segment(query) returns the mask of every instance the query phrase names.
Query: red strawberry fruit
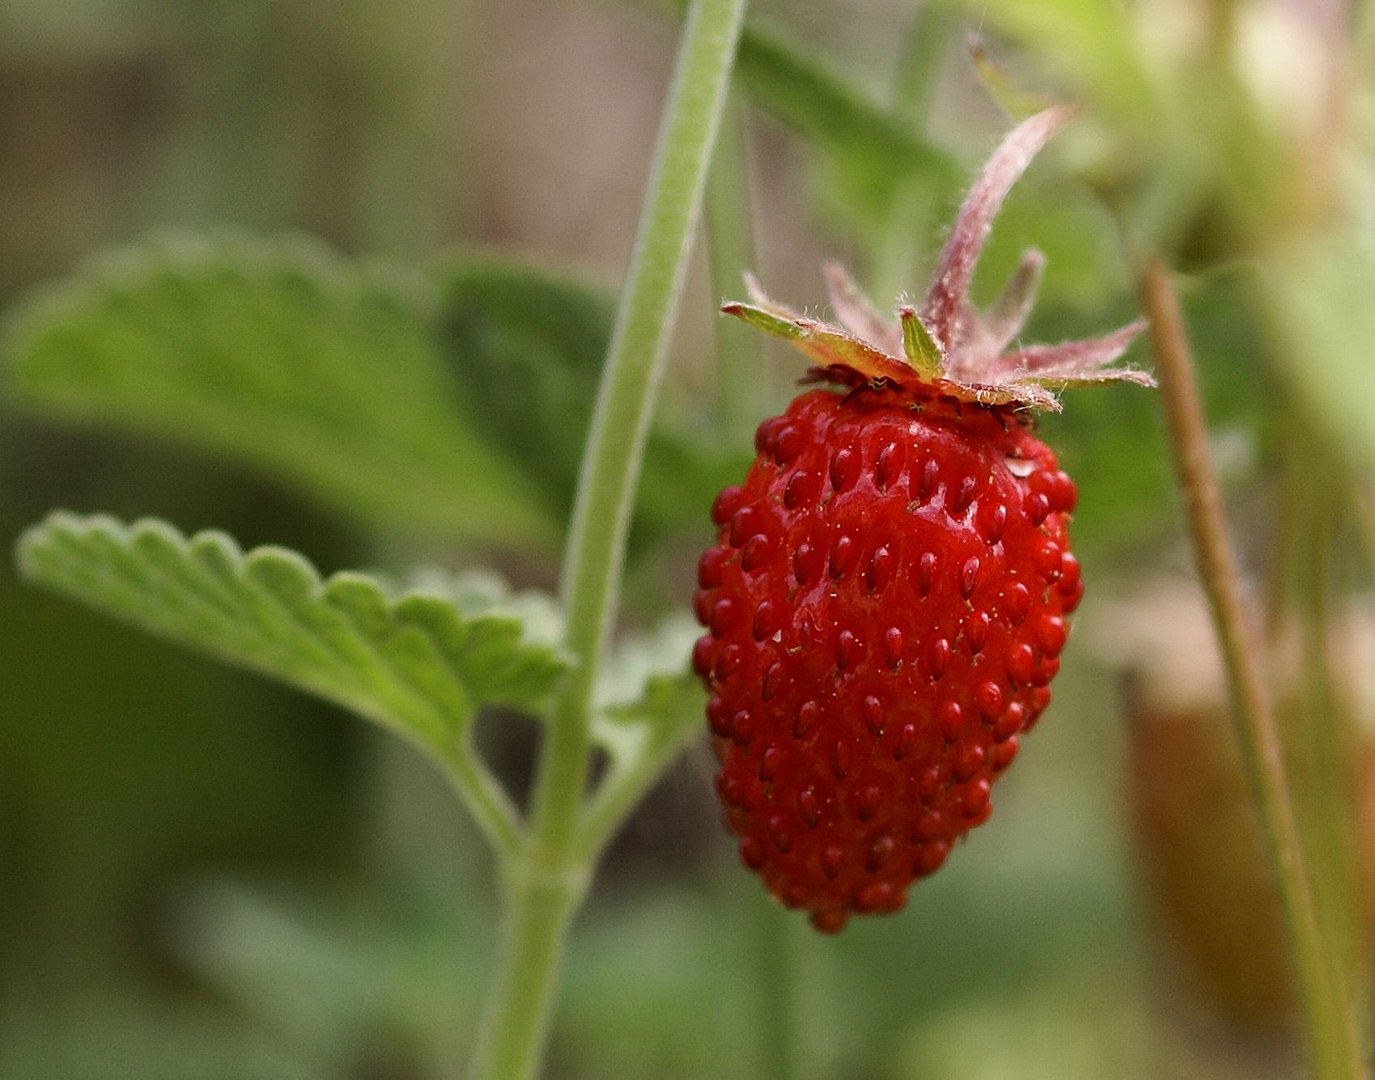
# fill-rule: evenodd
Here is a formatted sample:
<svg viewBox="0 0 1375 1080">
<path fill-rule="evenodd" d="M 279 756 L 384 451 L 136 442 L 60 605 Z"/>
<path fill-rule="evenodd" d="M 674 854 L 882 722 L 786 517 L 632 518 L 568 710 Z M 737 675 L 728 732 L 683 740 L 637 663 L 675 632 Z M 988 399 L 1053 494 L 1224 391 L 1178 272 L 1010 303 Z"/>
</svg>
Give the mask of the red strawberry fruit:
<svg viewBox="0 0 1375 1080">
<path fill-rule="evenodd" d="M 719 537 L 700 559 L 695 611 L 708 632 L 697 641 L 693 661 L 710 694 L 706 713 L 721 766 L 716 785 L 743 860 L 782 904 L 808 910 L 818 930 L 837 932 L 851 913 L 895 912 L 913 881 L 938 869 L 957 839 L 990 816 L 990 785 L 1015 757 L 1019 739 L 1046 707 L 1071 613 L 1084 589 L 1067 537 L 1075 486 L 1030 427 L 1029 408 L 1057 408 L 1050 387 L 1120 379 L 1150 383 L 1141 372 L 1108 368 L 1142 326 L 1134 324 L 1100 339 L 1005 351 L 1026 318 L 1042 259 L 1028 251 L 1008 288 L 986 315 L 975 312 L 966 298 L 976 259 L 997 208 L 1032 157 L 1069 115 L 1058 107 L 1033 116 L 1006 137 L 965 199 L 923 308 L 901 307 L 895 327 L 882 320 L 840 269 L 828 270 L 831 303 L 841 327 L 809 319 L 772 302 L 749 280 L 752 303 L 728 303 L 723 310 L 791 341 L 813 360 L 808 381 L 834 385 L 808 390 L 757 429 L 757 457 L 742 485 L 722 490 L 712 510 Z"/>
</svg>

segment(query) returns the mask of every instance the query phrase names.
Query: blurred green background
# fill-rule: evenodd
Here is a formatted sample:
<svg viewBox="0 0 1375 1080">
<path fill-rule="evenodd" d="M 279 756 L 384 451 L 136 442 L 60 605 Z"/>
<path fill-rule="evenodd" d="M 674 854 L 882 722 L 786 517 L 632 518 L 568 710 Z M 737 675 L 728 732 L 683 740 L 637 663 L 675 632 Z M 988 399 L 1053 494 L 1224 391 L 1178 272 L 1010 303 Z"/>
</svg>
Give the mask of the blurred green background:
<svg viewBox="0 0 1375 1080">
<path fill-rule="evenodd" d="M 295 546 L 323 569 L 495 565 L 519 586 L 556 586 L 558 537 L 618 281 L 628 254 L 676 36 L 675 4 L 342 0 L 0 0 L 0 300 L 9 311 L 0 407 L 0 534 L 6 545 L 54 506 L 223 528 L 244 543 Z M 1077 96 L 1092 111 L 1010 199 L 978 278 L 987 297 L 1031 244 L 1049 256 L 1036 341 L 1103 331 L 1133 315 L 1132 255 L 1159 246 L 1190 273 L 1184 288 L 1221 464 L 1247 566 L 1280 582 L 1320 544 L 1333 607 L 1368 603 L 1370 551 L 1359 539 L 1375 445 L 1367 417 L 1351 421 L 1341 388 L 1370 376 L 1371 222 L 1369 10 L 1316 3 L 1103 4 L 812 3 L 761 1 L 741 53 L 742 124 L 759 276 L 779 300 L 819 307 L 823 260 L 851 262 L 884 306 L 896 290 L 921 291 L 964 181 L 1009 122 L 977 81 L 965 39 L 981 27 L 1006 85 Z M 496 912 L 488 856 L 442 782 L 417 755 L 337 710 L 157 642 L 20 583 L 0 562 L 0 1077 L 426 1078 L 456 1075 L 467 1053 L 491 960 Z M 1286 1076 L 1296 1057 L 1283 1021 L 1236 1010 L 1189 963 L 1163 905 L 1142 796 L 1189 761 L 1145 778 L 1119 690 L 1124 655 L 1146 686 L 1177 675 L 1121 622 L 1193 625 L 1194 600 L 1136 617 L 1125 600 L 1189 580 L 1168 459 L 1152 394 L 1117 387 L 1074 394 L 1043 429 L 1082 488 L 1073 530 L 1091 590 L 1050 711 L 997 791 L 998 814 L 893 918 L 857 921 L 835 940 L 791 924 L 780 946 L 764 900 L 717 821 L 704 743 L 674 769 L 613 847 L 574 934 L 547 1071 L 550 1077 L 739 1078 L 780 1075 L 769 1058 L 770 947 L 790 952 L 808 1075 L 821 1078 Z M 721 291 L 700 251 L 688 284 L 636 528 L 626 622 L 639 626 L 688 601 L 712 492 L 750 453 L 738 421 L 786 403 L 796 360 L 768 351 L 746 407 L 717 400 L 715 305 Z M 482 745 L 516 791 L 528 776 L 534 725 L 504 714 L 483 719 Z M 1286 468 L 1301 443 L 1328 535 L 1282 530 Z M 1224 723 L 1204 642 L 1186 663 L 1207 732 Z M 210 344 L 186 387 L 174 375 L 197 334 Z M 260 320 L 305 314 L 300 348 Z M 1269 65 L 1297 76 L 1287 96 L 1266 90 Z M 1333 676 L 1344 698 L 1369 653 Z M 64 305 L 91 318 L 85 331 L 50 314 Z"/>
</svg>

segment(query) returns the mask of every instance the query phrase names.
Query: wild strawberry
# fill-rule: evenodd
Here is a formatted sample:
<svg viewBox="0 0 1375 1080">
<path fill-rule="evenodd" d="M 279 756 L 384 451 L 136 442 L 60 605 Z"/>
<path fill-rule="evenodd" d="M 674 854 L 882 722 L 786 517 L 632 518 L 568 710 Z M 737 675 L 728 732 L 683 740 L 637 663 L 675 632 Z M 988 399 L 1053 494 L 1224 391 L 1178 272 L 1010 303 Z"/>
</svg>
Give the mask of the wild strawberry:
<svg viewBox="0 0 1375 1080">
<path fill-rule="evenodd" d="M 1044 710 L 1082 584 L 1066 531 L 1077 493 L 1030 425 L 1027 407 L 1057 408 L 1049 387 L 1121 379 L 1150 383 L 1141 372 L 1106 369 L 1142 327 L 1138 323 L 1096 340 L 1004 350 L 1025 321 L 1043 258 L 1028 251 L 1002 298 L 983 316 L 966 299 L 974 264 L 995 213 L 1018 175 L 1069 114 L 1053 108 L 1026 121 L 1005 139 L 964 201 L 923 309 L 900 307 L 898 326 L 887 325 L 840 269 L 828 270 L 831 304 L 842 326 L 827 325 L 774 304 L 749 280 L 752 304 L 728 303 L 722 310 L 791 341 L 814 361 L 806 381 L 836 384 L 802 393 L 782 416 L 763 421 L 756 434 L 757 458 L 741 486 L 723 490 L 711 511 L 720 535 L 700 559 L 695 611 L 709 632 L 696 643 L 694 665 L 710 692 L 707 715 L 721 767 L 716 784 L 743 860 L 781 903 L 808 910 L 818 930 L 837 932 L 851 913 L 890 912 L 902 907 L 909 884 L 941 866 L 955 841 L 991 814 L 990 786 L 1016 755 L 1019 737 Z"/>
</svg>

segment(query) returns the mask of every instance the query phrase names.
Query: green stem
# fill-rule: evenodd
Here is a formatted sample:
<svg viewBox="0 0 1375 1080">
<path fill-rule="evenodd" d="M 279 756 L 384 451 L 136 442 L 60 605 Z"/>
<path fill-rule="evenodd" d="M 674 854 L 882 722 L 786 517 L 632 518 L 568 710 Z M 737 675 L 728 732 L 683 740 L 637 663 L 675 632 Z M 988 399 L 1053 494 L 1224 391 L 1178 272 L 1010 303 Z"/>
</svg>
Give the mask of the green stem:
<svg viewBox="0 0 1375 1080">
<path fill-rule="evenodd" d="M 600 783 L 595 794 L 585 807 L 579 824 L 574 854 L 577 859 L 593 862 L 662 773 L 666 766 L 700 733 L 700 716 L 694 716 L 692 725 L 685 725 L 671 736 L 636 750 L 621 763 L 617 763 Z"/>
<path fill-rule="evenodd" d="M 796 931 L 800 926 L 796 915 L 756 890 L 750 901 L 756 916 L 752 939 L 754 964 L 757 974 L 755 980 L 760 1053 L 759 1080 L 799 1080 L 804 1074 L 800 1020 L 801 989 L 798 967 Z"/>
<path fill-rule="evenodd" d="M 585 785 L 590 708 L 603 650 L 611 627 L 623 565 L 633 495 L 691 242 L 700 212 L 707 167 L 729 86 L 730 70 L 746 0 L 696 0 L 686 23 L 675 81 L 661 132 L 654 170 L 608 354 L 583 465 L 565 559 L 562 587 L 567 621 L 565 644 L 579 665 L 564 685 L 537 781 L 532 816 L 538 843 L 556 853 L 566 850 Z"/>
<path fill-rule="evenodd" d="M 521 849 L 522 837 L 518 811 L 466 739 L 461 745 L 448 751 L 443 758 L 444 772 L 459 799 L 471 815 L 498 858 L 504 861 L 516 857 Z"/>
<path fill-rule="evenodd" d="M 629 270 L 624 286 L 585 454 L 565 559 L 562 589 L 566 614 L 565 644 L 578 665 L 565 681 L 547 731 L 532 796 L 530 844 L 507 865 L 507 918 L 499 951 L 497 981 L 470 1072 L 471 1080 L 523 1080 L 538 1068 L 568 926 L 582 898 L 592 861 L 576 852 L 577 825 L 587 779 L 593 692 L 615 609 L 639 467 L 694 231 L 699 217 L 707 169 L 725 103 L 746 0 L 695 0 L 685 26 Z"/>
<path fill-rule="evenodd" d="M 1232 697 L 1236 735 L 1278 886 L 1298 981 L 1313 1075 L 1318 1080 L 1355 1080 L 1365 1075 L 1349 1002 L 1345 1000 L 1323 943 L 1283 759 L 1281 741 L 1261 675 L 1240 594 L 1239 579 L 1208 449 L 1206 427 L 1190 350 L 1177 296 L 1165 265 L 1156 257 L 1147 262 L 1140 284 L 1141 304 L 1151 323 L 1151 338 L 1177 472 L 1185 502 L 1197 565 L 1210 605 Z"/>
<path fill-rule="evenodd" d="M 588 874 L 547 875 L 531 858 L 508 866 L 504 892 L 505 916 L 499 947 L 499 966 L 487 1008 L 487 1020 L 480 1031 L 469 1075 L 474 1080 L 520 1080 L 536 1076 L 544 1048 L 567 929 L 586 891 Z"/>
</svg>

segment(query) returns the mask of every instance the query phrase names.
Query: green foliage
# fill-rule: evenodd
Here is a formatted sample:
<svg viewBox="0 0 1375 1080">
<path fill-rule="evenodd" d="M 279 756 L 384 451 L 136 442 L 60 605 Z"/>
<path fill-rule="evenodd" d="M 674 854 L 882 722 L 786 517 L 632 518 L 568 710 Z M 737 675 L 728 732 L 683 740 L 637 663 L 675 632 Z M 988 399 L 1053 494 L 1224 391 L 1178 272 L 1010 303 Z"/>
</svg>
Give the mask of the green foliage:
<svg viewBox="0 0 1375 1080">
<path fill-rule="evenodd" d="M 1021 0 L 978 0 L 941 0 L 944 6 L 965 10 L 981 27 L 1002 32 L 1024 44 L 1029 54 L 1047 63 L 1061 78 L 1072 80 L 1080 92 L 1127 115 L 1140 116 L 1156 101 L 1132 36 L 1129 11 L 1114 0 L 1040 0 L 1031 4 Z"/>
<path fill-rule="evenodd" d="M 684 613 L 666 619 L 652 634 L 628 637 L 608 658 L 596 687 L 594 721 L 590 735 L 609 756 L 609 766 L 583 816 L 580 850 L 594 858 L 675 756 L 701 731 L 703 691 L 688 662 L 692 642 L 700 632 L 691 617 Z"/>
<path fill-rule="evenodd" d="M 836 72 L 823 57 L 760 18 L 752 17 L 741 33 L 735 74 L 753 101 L 810 140 L 848 160 L 860 161 L 867 169 L 882 170 L 899 178 L 913 173 L 941 174 L 953 181 L 960 175 L 953 161 L 943 150 L 905 125 L 874 99 L 854 78 Z M 660 0 L 680 13 L 686 9 L 688 0 Z"/>
<path fill-rule="evenodd" d="M 1267 267 L 1261 283 L 1263 301 L 1281 340 L 1277 355 L 1287 381 L 1298 399 L 1324 422 L 1325 429 L 1365 475 L 1375 473 L 1375 414 L 1362 402 L 1353 402 L 1353 395 L 1370 385 L 1371 366 L 1370 349 L 1375 337 L 1375 308 L 1369 292 L 1375 277 L 1375 240 L 1367 228 L 1342 235 L 1322 236 L 1290 252 L 1291 263 Z M 1367 195 L 1375 209 L 1375 188 Z"/>
<path fill-rule="evenodd" d="M 438 328 L 446 357 L 482 405 L 470 412 L 481 433 L 523 466 L 551 510 L 564 517 L 571 506 L 599 373 L 611 333 L 615 301 L 608 293 L 513 262 L 465 260 L 443 265 L 436 274 L 440 298 Z"/>
<path fill-rule="evenodd" d="M 155 240 L 103 259 L 18 310 L 6 343 L 21 404 L 71 421 L 159 436 L 253 465 L 341 513 L 392 529 L 422 529 L 477 543 L 542 552 L 552 549 L 571 506 L 615 306 L 607 292 L 524 265 L 479 258 L 446 260 L 430 277 L 352 265 L 304 241 L 277 241 L 240 235 L 212 240 Z M 685 424 L 651 432 L 636 520 L 641 539 L 659 536 L 698 516 L 720 487 L 745 467 L 747 448 L 724 452 L 698 427 Z"/>
<path fill-rule="evenodd" d="M 737 88 L 797 137 L 812 168 L 812 209 L 885 307 L 899 288 L 918 290 L 975 161 L 1002 130 L 993 111 L 973 108 L 959 68 L 964 30 L 977 28 L 1012 74 L 1003 90 L 1081 102 L 1085 112 L 1009 199 L 981 263 L 975 296 L 995 290 L 1028 245 L 1047 253 L 1043 299 L 1027 341 L 1070 338 L 1131 319 L 1132 259 L 1156 248 L 1178 269 L 1222 480 L 1264 487 L 1263 450 L 1286 454 L 1283 410 L 1299 406 L 1325 449 L 1343 451 L 1361 479 L 1375 467 L 1375 424 L 1350 398 L 1369 373 L 1372 190 L 1326 202 L 1326 181 L 1369 162 L 1358 107 L 1372 65 L 1330 48 L 1342 80 L 1317 129 L 1301 109 L 1325 85 L 1318 57 L 1297 48 L 1304 86 L 1253 93 L 1255 46 L 1284 59 L 1275 23 L 1229 22 L 1225 4 L 1198 21 L 1112 0 L 934 0 L 882 30 L 903 40 L 891 94 L 880 82 L 889 53 L 842 68 L 780 21 L 796 14 L 816 32 L 847 13 L 776 5 L 743 31 Z M 186 853 L 146 824 L 173 819 L 207 835 L 257 815 L 289 851 L 358 843 L 339 807 L 361 805 L 353 766 L 377 744 L 306 724 L 313 702 L 193 668 L 165 677 L 104 625 L 32 598 L 0 579 L 11 639 L 0 753 L 0 818 L 19 821 L 17 886 L 0 919 L 19 913 L 83 961 L 104 946 L 86 926 L 101 921 L 124 943 L 123 913 L 166 898 L 176 916 L 139 929 L 173 937 L 174 994 L 145 1003 L 114 980 L 18 1013 L 0 1039 L 0 1074 L 55 1076 L 148 1073 L 324 1076 L 362 1069 L 446 1076 L 471 1039 L 488 944 L 486 860 L 461 842 L 448 854 L 466 875 L 437 889 L 430 875 L 450 843 L 446 789 L 361 769 L 385 800 L 350 825 L 393 830 L 360 860 L 406 844 L 427 883 L 396 918 L 325 916 L 319 894 L 280 904 L 229 883 L 185 893 Z M 368 527 L 515 553 L 520 570 L 548 576 L 574 496 L 615 310 L 610 292 L 512 261 L 450 256 L 422 272 L 364 266 L 301 242 L 221 237 L 146 242 L 19 306 L 2 345 L 18 403 L 51 417 L 143 435 L 239 462 Z M 292 5 L 265 23 L 235 8 L 166 31 L 145 0 L 111 22 L 91 0 L 76 21 L 45 15 L 15 39 L 64 114 L 110 89 L 168 92 L 183 132 L 160 131 L 144 171 L 107 157 L 123 136 L 39 140 L 81 150 L 54 163 L 64 177 L 126 176 L 50 213 L 70 232 L 10 273 L 17 282 L 66 264 L 99 206 L 107 235 L 128 235 L 148 220 L 294 222 L 351 245 L 415 252 L 480 221 L 510 173 L 470 137 L 448 47 L 449 5 L 411 5 L 381 33 L 358 10 Z M 912 895 L 907 915 L 853 926 L 840 941 L 806 939 L 799 975 L 817 1072 L 1099 1075 L 1163 1056 L 1139 960 L 1112 760 L 1122 756 L 1104 674 L 1079 655 L 1056 682 L 1056 704 L 977 844 Z M 372 718 L 436 756 L 508 868 L 541 849 L 465 738 L 485 703 L 550 717 L 549 699 L 568 671 L 558 609 L 540 594 L 512 595 L 491 575 L 321 576 L 297 554 L 273 547 L 242 554 L 226 536 L 57 514 L 22 540 L 24 574 L 114 616 L 281 680 Z M 749 984 L 750 920 L 738 900 L 757 891 L 718 836 L 682 850 L 618 847 L 572 946 L 559 1019 L 560 1067 L 578 1075 L 749 1076 L 763 1059 Z M 1097 597 L 1117 573 L 1155 574 L 1179 519 L 1157 399 L 1132 387 L 1067 393 L 1064 413 L 1039 422 L 1081 491 L 1072 532 Z M 701 725 L 702 690 L 686 665 L 696 627 L 685 615 L 616 645 L 600 664 L 589 735 L 603 759 L 578 808 L 574 856 L 587 866 Z M 649 435 L 633 517 L 640 585 L 677 588 L 691 578 L 683 532 L 702 533 L 711 496 L 743 473 L 758 393 L 736 395 L 735 435 L 716 423 L 721 405 L 674 379 Z M 13 426 L 0 458 L 16 477 L 66 477 L 57 451 Z M 18 991 L 55 950 L 42 936 L 0 956 Z M 94 720 L 52 722 L 86 709 L 90 683 L 65 678 L 77 656 L 110 701 Z M 708 836 L 710 786 L 693 781 L 677 791 Z M 118 460 L 100 475 L 102 506 L 129 505 Z M 625 873 L 620 853 L 659 864 L 659 894 Z M 1096 1029 L 1081 1004 L 1104 991 L 1122 1002 Z M 15 504 L 85 501 L 33 483 Z M 1247 510 L 1248 556 L 1267 551 L 1266 523 Z M 90 766 L 101 723 L 119 732 L 119 748 Z M 1035 1038 L 1060 1016 L 1084 1045 Z M 748 231 L 748 200 L 738 196 L 725 229 Z M 237 802 L 199 784 L 211 761 Z M 292 43 L 325 42 L 304 74 Z M 513 213 L 500 235 L 536 245 Z M 375 885 L 393 903 L 402 889 L 389 869 Z M 274 843 L 252 840 L 254 860 L 282 858 Z M 354 895 L 359 852 L 350 849 L 345 894 Z M 899 952 L 939 977 L 914 981 Z M 1124 980 L 1094 978 L 1107 954 Z M 309 782 L 333 785 L 312 813 Z M 741 255 L 717 278 L 736 288 Z M 186 1000 L 188 977 L 210 991 Z"/>
<path fill-rule="evenodd" d="M 439 293 L 438 333 L 443 350 L 471 402 L 465 412 L 475 430 L 520 466 L 552 515 L 563 520 L 570 513 L 614 315 L 614 298 L 605 291 L 516 262 L 466 258 L 444 264 L 435 272 Z M 720 448 L 710 426 L 663 423 L 649 432 L 634 520 L 640 541 L 661 537 L 687 521 L 699 521 L 720 487 L 742 473 L 749 461 L 749 446 Z"/>
<path fill-rule="evenodd" d="M 1072 528 L 1077 548 L 1091 558 L 1107 560 L 1161 539 L 1176 526 L 1174 480 L 1157 396 L 1136 387 L 1102 387 L 1066 392 L 1063 413 L 1043 416 L 1038 422 L 1080 491 Z M 1274 392 L 1263 362 L 1265 347 L 1260 329 L 1250 317 L 1247 278 L 1234 272 L 1218 272 L 1194 280 L 1183 299 L 1193 338 L 1201 387 L 1212 427 L 1225 453 L 1218 455 L 1224 482 L 1247 481 L 1252 477 L 1274 422 L 1266 407 Z M 1146 367 L 1150 360 L 1144 341 L 1132 346 Z M 1049 337 L 1058 329 L 1053 321 L 1046 331 Z"/>
<path fill-rule="evenodd" d="M 394 730 L 447 760 L 466 734 L 477 707 L 488 704 L 532 709 L 542 704 L 566 666 L 555 645 L 526 637 L 523 624 L 491 589 L 460 585 L 466 611 L 444 596 L 420 591 L 389 597 L 375 580 L 359 573 L 341 572 L 323 580 L 301 555 L 269 546 L 243 554 L 225 534 L 205 531 L 187 540 L 165 523 L 146 520 L 127 527 L 104 515 L 85 518 L 58 512 L 22 536 L 19 548 L 20 567 L 26 577 L 156 633 L 302 688 Z"/>
<path fill-rule="evenodd" d="M 749 25 L 741 38 L 738 74 L 754 101 L 817 145 L 865 169 L 888 174 L 895 181 L 915 173 L 957 181 L 958 169 L 947 153 L 893 116 L 851 79 L 835 73 L 823 59 L 756 20 Z"/>
<path fill-rule="evenodd" d="M 693 643 L 702 631 L 697 623 L 685 612 L 664 621 L 652 634 L 630 637 L 618 646 L 601 674 L 597 695 L 600 714 L 608 723 L 601 729 L 603 741 L 614 747 L 616 737 L 607 733 L 610 727 L 642 726 L 660 738 L 671 739 L 684 729 L 697 727 L 703 702 L 703 691 L 687 660 Z"/>
<path fill-rule="evenodd" d="M 6 349 L 15 359 L 19 391 L 26 403 L 73 420 L 167 437 L 234 458 L 285 478 L 330 507 L 389 526 L 420 526 L 478 542 L 547 549 L 558 535 L 557 520 L 544 511 L 531 483 L 511 462 L 463 423 L 456 385 L 430 332 L 431 295 L 424 281 L 353 267 L 304 242 L 273 242 L 240 236 L 213 240 L 154 241 L 94 263 L 74 280 L 38 297 L 19 312 Z"/>
</svg>

